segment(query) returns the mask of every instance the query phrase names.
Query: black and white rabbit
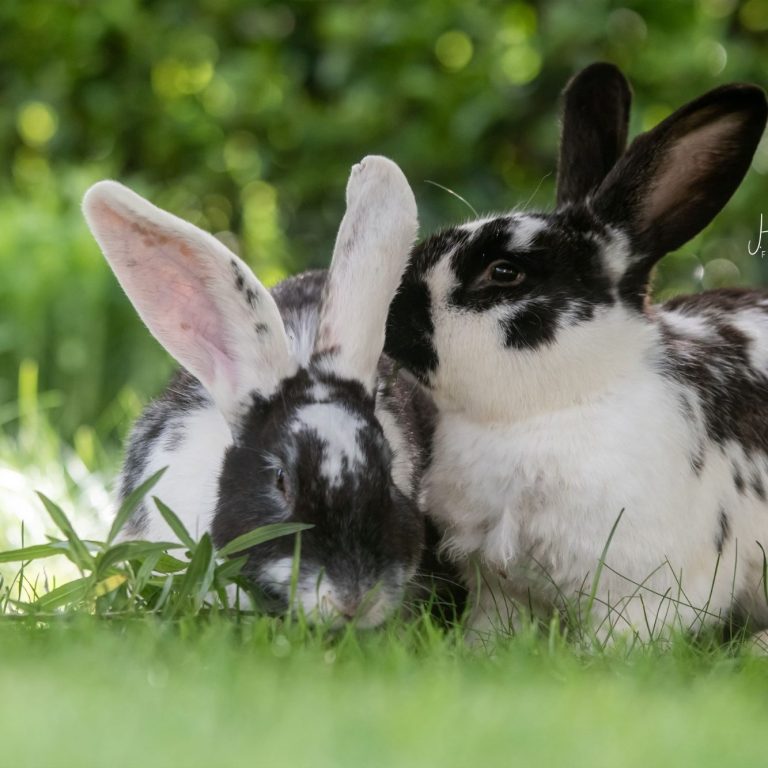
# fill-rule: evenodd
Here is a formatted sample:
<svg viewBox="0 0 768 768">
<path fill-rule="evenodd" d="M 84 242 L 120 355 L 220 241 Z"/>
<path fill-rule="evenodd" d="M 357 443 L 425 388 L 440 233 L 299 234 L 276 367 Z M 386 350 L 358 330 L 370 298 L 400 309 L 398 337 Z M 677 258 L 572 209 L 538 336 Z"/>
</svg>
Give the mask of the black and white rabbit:
<svg viewBox="0 0 768 768">
<path fill-rule="evenodd" d="M 219 545 L 260 525 L 283 521 L 310 522 L 314 527 L 303 534 L 297 597 L 309 619 L 357 620 L 359 627 L 376 626 L 396 609 L 420 559 L 426 521 L 415 500 L 432 427 L 433 407 L 407 375 L 394 375 L 391 363 L 382 357 L 387 309 L 401 279 L 417 230 L 417 209 L 412 192 L 401 170 L 390 160 L 372 155 L 353 167 L 347 187 L 347 209 L 339 231 L 329 273 L 315 271 L 287 280 L 268 293 L 246 264 L 211 235 L 157 208 L 116 182 L 99 182 L 86 193 L 83 206 L 85 216 L 116 276 L 150 331 L 183 367 L 163 394 L 148 406 L 131 434 L 122 476 L 122 498 L 161 467 L 169 467 L 153 491 L 197 535 L 209 529 Z M 282 607 L 288 604 L 294 542 L 291 536 L 252 549 L 245 573 Z M 129 522 L 128 536 L 164 540 L 173 535 L 153 504 L 146 502 Z"/>
<path fill-rule="evenodd" d="M 678 298 L 658 307 L 647 302 L 653 264 L 701 231 L 731 197 L 745 175 L 766 123 L 766 94 L 755 85 L 733 84 L 720 87 L 685 105 L 625 149 L 630 101 L 630 87 L 615 66 L 596 63 L 576 76 L 565 90 L 556 210 L 549 213 L 512 212 L 449 228 L 418 245 L 389 314 L 385 352 L 418 376 L 435 398 L 439 412 L 431 462 L 424 479 L 425 506 L 446 531 L 445 543 L 474 586 L 474 627 L 514 624 L 516 611 L 549 612 L 554 606 L 591 607 L 603 637 L 615 629 L 649 635 L 669 625 L 695 627 L 739 611 L 766 625 L 768 612 L 763 590 L 763 551 L 768 539 L 768 294 L 749 290 L 720 290 Z M 594 600 L 588 599 L 602 550 L 617 522 Z"/>
</svg>

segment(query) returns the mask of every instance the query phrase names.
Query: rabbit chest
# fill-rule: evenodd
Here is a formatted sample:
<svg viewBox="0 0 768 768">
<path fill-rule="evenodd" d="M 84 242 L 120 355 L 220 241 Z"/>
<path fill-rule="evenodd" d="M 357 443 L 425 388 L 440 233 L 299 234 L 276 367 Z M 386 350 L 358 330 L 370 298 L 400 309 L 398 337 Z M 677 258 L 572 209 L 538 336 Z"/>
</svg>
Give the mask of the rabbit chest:
<svg viewBox="0 0 768 768">
<path fill-rule="evenodd" d="M 631 382 L 587 403 L 513 423 L 481 423 L 454 412 L 441 413 L 424 491 L 428 509 L 445 531 L 445 545 L 467 567 L 470 582 L 479 566 L 482 592 L 490 584 L 513 599 L 548 605 L 587 594 L 604 547 L 610 539 L 598 596 L 619 600 L 646 591 L 644 609 L 672 590 L 683 591 L 689 614 L 707 603 L 706 615 L 728 611 L 734 592 L 753 603 L 762 568 L 754 533 L 761 531 L 768 540 L 768 508 L 759 491 L 743 492 L 747 481 L 759 488 L 768 467 L 762 454 L 747 455 L 737 440 L 717 444 L 708 439 L 703 405 L 694 390 L 650 364 Z"/>
</svg>

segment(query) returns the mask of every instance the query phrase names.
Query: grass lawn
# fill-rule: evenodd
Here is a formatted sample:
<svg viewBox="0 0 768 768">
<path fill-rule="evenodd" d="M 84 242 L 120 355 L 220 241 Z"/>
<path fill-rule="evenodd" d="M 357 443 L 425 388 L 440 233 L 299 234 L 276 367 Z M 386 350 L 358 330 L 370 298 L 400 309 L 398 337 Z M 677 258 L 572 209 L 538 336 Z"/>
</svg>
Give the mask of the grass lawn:
<svg viewBox="0 0 768 768">
<path fill-rule="evenodd" d="M 217 617 L 171 623 L 145 619 L 113 621 L 84 618 L 46 623 L 7 619 L 0 623 L 0 738 L 3 766 L 233 766 L 405 766 L 538 765 L 549 766 L 760 765 L 766 763 L 764 738 L 768 721 L 768 660 L 723 649 L 701 649 L 680 638 L 670 648 L 590 653 L 533 634 L 508 640 L 493 652 L 466 649 L 457 635 L 440 635 L 429 622 L 394 625 L 377 632 L 325 636 L 269 619 L 249 619 L 239 624 Z"/>
</svg>

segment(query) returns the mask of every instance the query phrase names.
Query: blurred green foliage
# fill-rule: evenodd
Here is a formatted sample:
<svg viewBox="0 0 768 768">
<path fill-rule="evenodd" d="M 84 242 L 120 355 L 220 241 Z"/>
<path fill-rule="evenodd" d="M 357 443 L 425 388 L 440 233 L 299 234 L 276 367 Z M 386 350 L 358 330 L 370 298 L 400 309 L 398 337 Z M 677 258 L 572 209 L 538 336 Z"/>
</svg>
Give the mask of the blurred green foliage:
<svg viewBox="0 0 768 768">
<path fill-rule="evenodd" d="M 454 190 L 480 211 L 522 206 L 549 207 L 553 198 L 559 91 L 573 72 L 596 59 L 615 61 L 629 74 L 635 90 L 633 133 L 650 127 L 683 102 L 720 83 L 735 80 L 765 82 L 768 71 L 768 0 L 731 0 L 487 2 L 448 0 L 283 3 L 248 0 L 56 0 L 4 0 L 0 7 L 0 177 L 0 404 L 13 399 L 21 359 L 39 360 L 41 388 L 65 393 L 54 420 L 66 435 L 85 422 L 110 430 L 109 405 L 128 390 L 145 397 L 159 390 L 171 363 L 142 327 L 104 263 L 81 218 L 78 203 L 89 183 L 106 176 L 120 179 L 160 205 L 216 233 L 247 258 L 267 285 L 304 267 L 326 265 L 343 207 L 343 190 L 349 166 L 368 153 L 385 153 L 401 163 L 418 196 L 424 232 L 471 215 L 461 202 L 426 179 Z M 768 282 L 768 266 L 746 252 L 748 239 L 756 237 L 761 212 L 768 222 L 768 141 L 764 140 L 744 185 L 714 225 L 681 252 L 666 259 L 657 282 L 659 296 L 712 285 Z"/>
</svg>

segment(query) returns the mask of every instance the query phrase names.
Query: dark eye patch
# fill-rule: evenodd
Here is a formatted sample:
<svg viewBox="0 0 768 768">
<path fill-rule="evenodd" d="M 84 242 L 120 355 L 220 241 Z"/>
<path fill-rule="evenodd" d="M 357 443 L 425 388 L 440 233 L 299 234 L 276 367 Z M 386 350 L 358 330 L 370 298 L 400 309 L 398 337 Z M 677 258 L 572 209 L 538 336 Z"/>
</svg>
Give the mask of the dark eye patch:
<svg viewBox="0 0 768 768">
<path fill-rule="evenodd" d="M 482 312 L 496 306 L 509 306 L 509 314 L 500 320 L 506 346 L 522 349 L 533 349 L 552 342 L 561 326 L 583 323 L 593 317 L 596 306 L 613 303 L 612 282 L 604 269 L 599 241 L 602 230 L 598 225 L 594 228 L 580 218 L 557 213 L 550 216 L 537 216 L 545 225 L 532 236 L 529 247 L 513 249 L 515 218 L 504 217 L 491 221 L 479 228 L 466 243 L 459 245 L 452 258 L 452 266 L 459 282 L 448 297 L 450 303 L 465 310 Z M 483 277 L 493 263 L 500 260 L 509 264 L 510 268 L 525 273 L 525 279 L 506 284 Z"/>
<path fill-rule="evenodd" d="M 448 298 L 453 305 L 477 311 L 481 311 L 510 300 L 518 300 L 536 290 L 536 286 L 547 280 L 552 267 L 547 244 L 535 242 L 525 249 L 513 249 L 511 245 L 514 220 L 501 217 L 480 227 L 465 244 L 461 244 L 452 255 L 452 267 L 458 278 L 458 285 Z M 526 278 L 518 285 L 507 285 L 485 278 L 489 267 L 499 261 L 508 262 L 511 268 L 525 274 Z"/>
</svg>

